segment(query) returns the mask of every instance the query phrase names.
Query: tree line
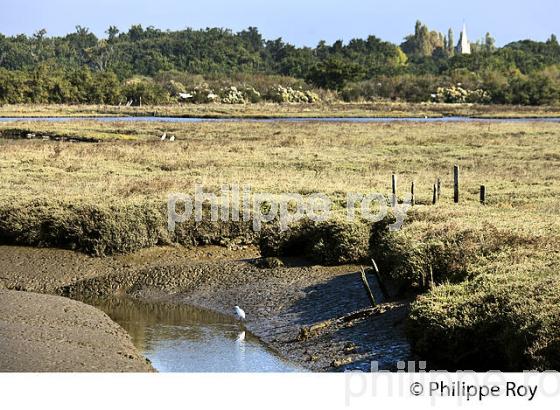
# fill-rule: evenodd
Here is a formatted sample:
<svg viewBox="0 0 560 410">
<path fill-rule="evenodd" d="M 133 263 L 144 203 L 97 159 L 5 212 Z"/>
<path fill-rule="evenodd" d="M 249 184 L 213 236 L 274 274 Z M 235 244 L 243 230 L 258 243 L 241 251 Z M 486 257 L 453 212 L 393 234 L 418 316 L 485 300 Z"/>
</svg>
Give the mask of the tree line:
<svg viewBox="0 0 560 410">
<path fill-rule="evenodd" d="M 307 93 L 304 101 L 327 96 L 352 101 L 373 101 L 377 99 L 541 105 L 560 103 L 560 46 L 554 34 L 545 42 L 526 40 L 514 42 L 498 48 L 489 32 L 482 40 L 472 44 L 472 55 L 461 55 L 455 51 L 455 39 L 452 29 L 445 34 L 430 30 L 418 21 L 413 32 L 399 46 L 373 36 L 330 44 L 322 41 L 315 47 L 296 47 L 280 39 L 266 41 L 254 26 L 236 33 L 219 27 L 200 30 L 163 31 L 152 27 L 134 25 L 124 32 L 113 26 L 107 29 L 105 38 L 99 38 L 86 27 L 77 26 L 75 32 L 60 37 L 48 37 L 46 30 L 37 31 L 34 35 L 0 36 L 0 103 L 89 103 L 110 104 L 167 103 L 180 100 L 202 102 L 219 99 L 226 101 L 241 102 L 261 100 L 292 101 L 292 96 L 302 92 Z"/>
</svg>

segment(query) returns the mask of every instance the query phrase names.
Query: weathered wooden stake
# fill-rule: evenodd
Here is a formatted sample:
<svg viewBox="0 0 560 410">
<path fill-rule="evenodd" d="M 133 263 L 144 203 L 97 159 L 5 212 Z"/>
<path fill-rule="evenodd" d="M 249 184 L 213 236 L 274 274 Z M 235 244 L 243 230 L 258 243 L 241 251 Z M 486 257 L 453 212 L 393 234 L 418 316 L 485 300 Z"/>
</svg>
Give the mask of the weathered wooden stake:
<svg viewBox="0 0 560 410">
<path fill-rule="evenodd" d="M 377 280 L 378 284 L 384 298 L 388 298 L 388 292 L 386 287 L 381 278 L 378 267 L 374 259 L 373 258 L 371 259 L 374 272 L 375 276 Z"/>
<path fill-rule="evenodd" d="M 438 202 L 440 200 L 441 190 L 441 179 L 439 178 L 437 178 L 437 198 Z"/>
<path fill-rule="evenodd" d="M 437 187 L 435 183 L 433 186 L 433 194 L 432 203 L 434 206 L 437 202 Z"/>
<path fill-rule="evenodd" d="M 430 267 L 430 280 L 429 285 L 430 289 L 433 289 L 435 286 L 433 274 L 433 268 L 431 264 Z"/>
<path fill-rule="evenodd" d="M 411 205 L 414 206 L 415 204 L 415 185 L 414 181 L 412 181 L 411 186 Z"/>
<path fill-rule="evenodd" d="M 375 299 L 367 281 L 367 278 L 364 270 L 362 266 L 361 269 L 361 279 L 365 290 L 372 306 L 373 307 L 375 308 L 377 304 L 376 303 Z"/>
<path fill-rule="evenodd" d="M 459 203 L 459 169 L 458 165 L 455 165 L 454 168 L 454 201 L 455 203 Z"/>
<path fill-rule="evenodd" d="M 396 207 L 397 201 L 397 178 L 395 174 L 393 174 L 392 177 L 392 196 L 391 203 L 393 207 Z"/>
<path fill-rule="evenodd" d="M 481 185 L 480 188 L 480 203 L 484 205 L 486 201 L 486 187 L 483 185 Z"/>
</svg>

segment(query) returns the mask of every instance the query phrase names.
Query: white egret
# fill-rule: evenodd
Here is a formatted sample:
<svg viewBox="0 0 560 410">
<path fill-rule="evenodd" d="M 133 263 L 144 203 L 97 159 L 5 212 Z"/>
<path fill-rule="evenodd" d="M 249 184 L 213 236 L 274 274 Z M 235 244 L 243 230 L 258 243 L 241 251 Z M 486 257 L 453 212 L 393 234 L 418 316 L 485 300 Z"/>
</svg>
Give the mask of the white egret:
<svg viewBox="0 0 560 410">
<path fill-rule="evenodd" d="M 166 132 L 164 132 L 160 139 L 162 140 L 160 141 L 164 141 L 166 138 Z"/>
<path fill-rule="evenodd" d="M 238 343 L 241 343 L 245 341 L 246 336 L 246 332 L 244 331 L 243 331 L 239 333 L 236 339 L 237 344 Z"/>
<path fill-rule="evenodd" d="M 236 305 L 234 308 L 237 319 L 243 321 L 245 320 L 246 316 L 245 312 L 240 307 Z"/>
<path fill-rule="evenodd" d="M 171 142 L 175 141 L 175 136 L 171 136 L 170 139 Z"/>
</svg>

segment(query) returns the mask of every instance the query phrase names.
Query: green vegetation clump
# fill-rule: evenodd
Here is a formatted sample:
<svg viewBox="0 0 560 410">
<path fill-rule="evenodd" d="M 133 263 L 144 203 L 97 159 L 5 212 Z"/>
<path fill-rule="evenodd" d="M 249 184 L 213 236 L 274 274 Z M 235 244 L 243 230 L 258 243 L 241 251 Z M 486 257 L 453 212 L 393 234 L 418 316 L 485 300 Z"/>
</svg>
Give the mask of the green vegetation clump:
<svg viewBox="0 0 560 410">
<path fill-rule="evenodd" d="M 255 235 L 248 224 L 231 222 L 212 223 L 207 217 L 200 223 L 189 222 L 178 224 L 174 232 L 167 231 L 167 215 L 161 204 L 152 202 L 142 203 L 121 202 L 112 204 L 71 204 L 60 201 L 39 201 L 0 206 L 0 243 L 44 247 L 55 247 L 76 250 L 95 256 L 102 256 L 132 252 L 141 249 L 159 245 L 177 243 L 186 246 L 192 246 L 213 244 L 226 245 L 233 243 L 254 243 Z"/>
<path fill-rule="evenodd" d="M 421 211 L 411 210 L 407 216 L 407 222 L 403 229 L 395 232 L 389 231 L 385 221 L 377 223 L 373 226 L 370 242 L 371 255 L 376 261 L 384 274 L 397 282 L 404 289 L 425 290 L 432 286 L 447 283 L 458 283 L 478 275 L 478 267 L 487 263 L 507 250 L 516 247 L 529 248 L 534 239 L 530 235 L 513 232 L 509 229 L 499 228 L 490 223 L 480 226 L 450 222 L 434 222 L 428 208 Z"/>
<path fill-rule="evenodd" d="M 451 103 L 487 103 L 491 101 L 491 97 L 490 94 L 482 89 L 470 90 L 465 90 L 463 87 L 453 86 L 448 88 L 438 87 L 434 100 L 438 102 Z"/>
<path fill-rule="evenodd" d="M 490 369 L 499 369 L 505 371 L 542 370 L 560 369 L 560 284 L 557 270 L 548 271 L 515 273 L 505 271 L 501 274 L 487 274 L 459 284 L 447 284 L 436 287 L 427 294 L 419 297 L 413 305 L 409 320 L 409 335 L 415 352 L 430 360 L 433 366 L 453 370 L 464 369 L 483 371 Z"/>
<path fill-rule="evenodd" d="M 260 235 L 259 244 L 261 253 L 263 257 L 280 256 L 298 256 L 310 258 L 327 265 L 357 262 L 366 260 L 368 253 L 369 226 L 365 223 L 351 223 L 338 221 L 313 222 L 308 220 L 292 227 L 286 231 L 281 231 L 276 227 L 269 227 Z"/>
<path fill-rule="evenodd" d="M 104 255 L 129 252 L 142 248 L 156 245 L 161 237 L 159 230 L 161 216 L 150 208 L 133 205 L 114 206 L 65 204 L 58 202 L 34 201 L 30 203 L 11 206 L 3 205 L 0 209 L 0 243 L 29 245 L 43 247 L 56 247 L 79 250 L 94 255 Z"/>
<path fill-rule="evenodd" d="M 312 103 L 319 102 L 320 98 L 318 94 L 312 91 L 308 90 L 294 90 L 293 88 L 289 87 L 278 86 L 267 94 L 268 99 L 274 102 L 281 103 Z"/>
<path fill-rule="evenodd" d="M 434 368 L 453 370 L 472 370 L 485 371 L 489 369 L 512 371 L 560 369 L 560 292 L 558 264 L 560 260 L 559 242 L 553 229 L 547 235 L 526 229 L 517 231 L 510 226 L 499 226 L 500 221 L 479 211 L 475 212 L 478 225 L 467 222 L 436 222 L 424 209 L 411 215 L 411 221 L 399 232 L 389 232 L 382 223 L 372 229 L 371 252 L 383 275 L 395 281 L 400 292 L 420 294 L 413 303 L 408 321 L 408 332 L 414 351 Z M 445 216 L 466 216 L 459 210 L 455 210 Z"/>
</svg>

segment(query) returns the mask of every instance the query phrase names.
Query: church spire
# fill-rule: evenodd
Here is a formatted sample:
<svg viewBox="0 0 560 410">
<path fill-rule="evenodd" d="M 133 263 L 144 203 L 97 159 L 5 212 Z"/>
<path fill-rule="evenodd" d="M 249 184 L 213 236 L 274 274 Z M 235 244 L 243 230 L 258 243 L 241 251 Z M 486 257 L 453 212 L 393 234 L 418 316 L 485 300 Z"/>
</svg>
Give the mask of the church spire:
<svg viewBox="0 0 560 410">
<path fill-rule="evenodd" d="M 471 54 L 471 50 L 470 43 L 468 40 L 466 25 L 467 24 L 463 24 L 463 28 L 461 33 L 460 36 L 459 42 L 457 46 L 457 50 L 458 54 Z"/>
</svg>

